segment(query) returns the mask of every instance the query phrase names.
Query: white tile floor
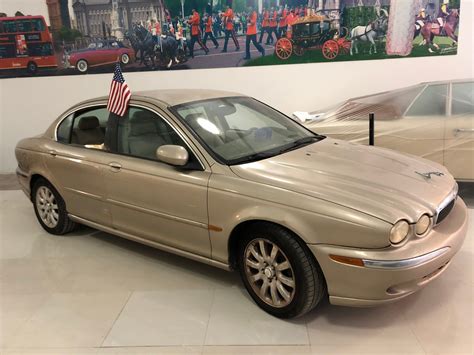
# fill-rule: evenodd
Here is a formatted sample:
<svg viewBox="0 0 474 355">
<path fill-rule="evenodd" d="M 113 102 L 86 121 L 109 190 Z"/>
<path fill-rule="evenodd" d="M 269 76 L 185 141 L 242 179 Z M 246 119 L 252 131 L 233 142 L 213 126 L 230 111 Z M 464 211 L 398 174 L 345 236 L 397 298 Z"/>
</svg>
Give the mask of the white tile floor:
<svg viewBox="0 0 474 355">
<path fill-rule="evenodd" d="M 444 275 L 420 292 L 396 304 L 370 309 L 352 309 L 325 304 L 302 319 L 287 321 L 276 319 L 259 310 L 246 293 L 237 275 L 223 271 L 87 228 L 63 237 L 48 235 L 38 225 L 30 203 L 21 191 L 0 191 L 0 354 L 35 354 L 150 354 L 157 353 L 180 354 L 347 354 L 352 353 L 473 354 L 474 228 L 470 229 L 466 243 Z M 470 217 L 474 222 L 474 210 L 470 209 Z"/>
</svg>

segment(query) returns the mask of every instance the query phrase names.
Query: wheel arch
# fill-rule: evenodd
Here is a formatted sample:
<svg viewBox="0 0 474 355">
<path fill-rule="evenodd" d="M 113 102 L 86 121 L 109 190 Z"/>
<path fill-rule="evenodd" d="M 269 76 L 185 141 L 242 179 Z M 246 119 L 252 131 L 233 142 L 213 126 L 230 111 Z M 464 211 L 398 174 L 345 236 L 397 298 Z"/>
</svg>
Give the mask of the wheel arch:
<svg viewBox="0 0 474 355">
<path fill-rule="evenodd" d="M 229 266 L 233 269 L 237 269 L 238 251 L 239 241 L 244 232 L 250 229 L 257 224 L 269 224 L 278 226 L 286 230 L 293 235 L 293 236 L 298 242 L 302 248 L 306 249 L 307 253 L 312 257 L 319 267 L 319 263 L 314 255 L 307 246 L 305 241 L 294 231 L 286 226 L 277 222 L 263 219 L 252 219 L 250 220 L 243 221 L 234 227 L 229 236 L 228 241 L 228 260 Z"/>
<path fill-rule="evenodd" d="M 33 173 L 30 177 L 29 187 L 30 189 L 30 199 L 33 203 L 33 189 L 34 185 L 39 179 L 43 179 L 45 180 L 55 188 L 58 192 L 59 194 L 59 190 L 57 188 L 50 179 L 49 179 L 44 175 L 40 173 Z"/>
</svg>

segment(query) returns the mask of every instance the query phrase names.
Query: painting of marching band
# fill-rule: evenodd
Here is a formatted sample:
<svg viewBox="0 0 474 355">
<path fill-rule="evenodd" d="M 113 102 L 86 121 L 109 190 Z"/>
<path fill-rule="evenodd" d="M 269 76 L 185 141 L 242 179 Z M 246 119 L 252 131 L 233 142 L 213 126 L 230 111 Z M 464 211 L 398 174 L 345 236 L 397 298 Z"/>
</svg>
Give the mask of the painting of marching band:
<svg viewBox="0 0 474 355">
<path fill-rule="evenodd" d="M 0 7 L 0 78 L 40 75 L 64 75 L 111 72 L 116 62 L 120 61 L 123 71 L 169 70 L 269 65 L 450 55 L 457 53 L 460 0 L 34 0 L 42 3 L 43 13 L 30 13 L 26 11 L 6 12 Z"/>
</svg>

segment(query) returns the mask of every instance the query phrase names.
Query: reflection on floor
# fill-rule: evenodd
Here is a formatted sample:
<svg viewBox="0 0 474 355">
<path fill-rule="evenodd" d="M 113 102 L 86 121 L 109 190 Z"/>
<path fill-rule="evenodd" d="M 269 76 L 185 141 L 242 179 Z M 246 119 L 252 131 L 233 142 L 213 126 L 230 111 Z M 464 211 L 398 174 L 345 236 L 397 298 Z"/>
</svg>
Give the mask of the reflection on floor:
<svg viewBox="0 0 474 355">
<path fill-rule="evenodd" d="M 302 319 L 285 321 L 273 318 L 259 309 L 245 292 L 237 274 L 223 271 L 87 228 L 63 237 L 49 235 L 42 230 L 36 221 L 31 204 L 21 191 L 0 191 L 1 238 L 0 243 L 0 353 L 87 354 L 148 354 L 157 353 L 216 354 L 285 353 L 289 354 L 410 353 L 473 353 L 473 280 L 474 231 L 472 227 L 462 249 L 444 274 L 420 292 L 395 304 L 369 309 L 352 309 L 324 304 Z M 470 209 L 470 219 L 474 222 L 474 210 Z"/>
</svg>

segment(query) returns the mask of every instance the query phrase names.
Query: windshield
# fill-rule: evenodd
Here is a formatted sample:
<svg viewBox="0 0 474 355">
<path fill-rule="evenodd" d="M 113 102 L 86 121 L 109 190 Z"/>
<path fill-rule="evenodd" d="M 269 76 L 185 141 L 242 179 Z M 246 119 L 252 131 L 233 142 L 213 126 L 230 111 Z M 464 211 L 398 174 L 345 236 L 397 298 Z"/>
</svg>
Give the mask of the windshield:
<svg viewBox="0 0 474 355">
<path fill-rule="evenodd" d="M 251 98 L 243 97 L 231 97 L 229 98 L 221 98 L 179 105 L 173 108 L 176 113 L 204 144 L 208 151 L 221 162 L 230 165 L 253 161 L 270 157 L 312 143 L 323 138 L 311 132 L 277 111 Z"/>
</svg>

